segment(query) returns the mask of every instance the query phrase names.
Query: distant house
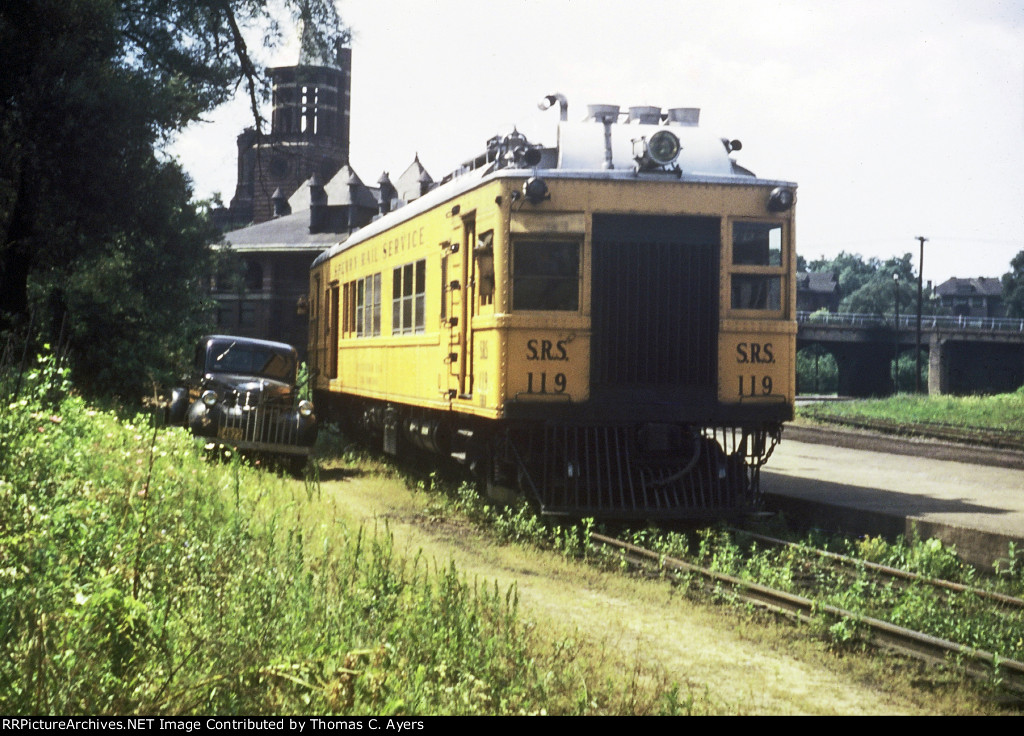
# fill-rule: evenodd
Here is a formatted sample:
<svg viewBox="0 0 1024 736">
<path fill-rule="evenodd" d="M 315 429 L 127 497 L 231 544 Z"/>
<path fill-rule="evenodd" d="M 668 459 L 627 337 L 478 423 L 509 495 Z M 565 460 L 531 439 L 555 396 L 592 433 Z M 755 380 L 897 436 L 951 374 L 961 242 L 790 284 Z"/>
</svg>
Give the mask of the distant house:
<svg viewBox="0 0 1024 736">
<path fill-rule="evenodd" d="M 797 277 L 797 311 L 812 312 L 825 309 L 831 312 L 837 312 L 840 300 L 837 276 L 835 272 L 830 271 L 826 272 L 798 272 Z"/>
<path fill-rule="evenodd" d="M 1000 279 L 994 277 L 958 278 L 954 277 L 936 287 L 935 293 L 943 309 L 954 315 L 974 317 L 1004 317 L 1006 313 L 1002 298 L 1002 287 Z"/>
</svg>

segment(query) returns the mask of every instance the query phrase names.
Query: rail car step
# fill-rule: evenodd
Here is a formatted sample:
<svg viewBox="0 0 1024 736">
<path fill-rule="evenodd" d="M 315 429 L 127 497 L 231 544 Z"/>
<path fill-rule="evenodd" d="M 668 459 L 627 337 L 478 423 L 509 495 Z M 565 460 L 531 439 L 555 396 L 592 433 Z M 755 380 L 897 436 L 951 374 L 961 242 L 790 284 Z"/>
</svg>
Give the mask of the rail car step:
<svg viewBox="0 0 1024 736">
<path fill-rule="evenodd" d="M 473 438 L 474 434 L 474 430 L 465 428 L 461 428 L 456 431 L 458 437 L 464 440 L 468 440 Z"/>
<path fill-rule="evenodd" d="M 467 460 L 467 452 L 451 452 L 450 455 L 452 459 L 461 464 L 466 464 Z"/>
</svg>

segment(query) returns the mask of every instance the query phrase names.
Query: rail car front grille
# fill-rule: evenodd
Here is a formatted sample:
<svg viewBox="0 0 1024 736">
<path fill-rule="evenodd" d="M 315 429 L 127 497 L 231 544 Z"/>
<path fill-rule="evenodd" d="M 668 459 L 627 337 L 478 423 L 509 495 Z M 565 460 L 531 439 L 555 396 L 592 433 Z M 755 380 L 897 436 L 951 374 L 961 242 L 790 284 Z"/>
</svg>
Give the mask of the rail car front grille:
<svg viewBox="0 0 1024 736">
<path fill-rule="evenodd" d="M 714 217 L 609 215 L 596 214 L 593 221 L 592 304 L 592 383 L 595 389 L 636 386 L 653 387 L 666 386 L 703 389 L 713 394 L 716 380 L 720 231 L 720 221 Z"/>
<path fill-rule="evenodd" d="M 708 428 L 688 434 L 689 449 L 667 461 L 651 457 L 636 426 L 568 426 L 548 425 L 516 441 L 515 453 L 525 473 L 525 489 L 535 495 L 544 513 L 601 518 L 693 518 L 755 508 L 761 501 L 759 470 L 777 444 L 778 426 Z"/>
</svg>

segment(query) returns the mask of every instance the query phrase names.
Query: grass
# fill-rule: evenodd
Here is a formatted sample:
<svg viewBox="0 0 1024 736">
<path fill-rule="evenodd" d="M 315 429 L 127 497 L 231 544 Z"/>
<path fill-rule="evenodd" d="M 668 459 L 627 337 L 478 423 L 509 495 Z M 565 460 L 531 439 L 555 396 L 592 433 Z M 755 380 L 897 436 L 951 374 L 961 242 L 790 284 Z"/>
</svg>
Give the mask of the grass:
<svg viewBox="0 0 1024 736">
<path fill-rule="evenodd" d="M 608 688 L 581 689 L 572 641 L 540 638 L 519 610 L 517 587 L 467 578 L 453 565 L 397 552 L 388 528 L 352 526 L 339 517 L 314 480 L 304 485 L 248 466 L 235 455 L 213 463 L 185 431 L 154 428 L 145 414 L 127 418 L 91 407 L 75 395 L 63 372 L 45 360 L 27 376 L 18 396 L 0 408 L 0 712 L 26 714 L 179 714 L 202 713 L 465 714 L 623 712 L 629 703 Z"/>
<path fill-rule="evenodd" d="M 651 528 L 611 534 L 734 576 L 805 595 L 811 580 L 816 586 L 811 596 L 823 602 L 998 653 L 1003 658 L 1024 659 L 1021 615 L 996 615 L 987 603 L 977 601 L 969 594 L 944 596 L 923 585 L 891 585 L 856 569 L 842 575 L 796 550 L 762 545 L 721 528 L 715 527 L 680 533 Z M 816 641 L 835 659 L 824 658 L 824 666 L 848 668 L 851 676 L 912 700 L 927 701 L 931 712 L 986 712 L 1002 700 L 996 689 L 1000 676 L 994 671 L 992 682 L 969 686 L 955 670 L 928 669 L 919 663 L 865 651 L 856 621 L 837 621 L 824 614 L 817 615 L 810 627 L 778 623 L 761 611 L 736 604 L 735 596 L 728 590 L 708 589 L 699 577 L 674 580 L 673 590 L 699 608 L 709 606 L 724 627 L 748 632 L 752 642 L 783 652 L 800 651 L 812 661 L 820 656 L 813 647 Z M 601 570 L 629 570 L 621 554 L 603 552 L 588 546 L 591 531 L 606 531 L 589 521 L 573 526 L 539 519 L 525 507 L 503 508 L 493 506 L 472 493 L 469 484 L 450 486 L 419 480 L 418 488 L 440 490 L 433 504 L 439 514 L 461 515 L 478 523 L 482 533 L 502 543 L 521 544 L 554 552 L 565 559 L 585 562 L 591 568 Z M 818 534 L 799 541 L 934 577 L 941 577 L 1018 596 L 1024 594 L 1024 575 L 1016 558 L 1007 561 L 1000 576 L 982 579 L 975 569 L 959 561 L 954 550 L 933 539 L 889 542 L 879 538 L 824 538 Z M 774 536 L 785 536 L 777 527 L 769 531 Z"/>
<path fill-rule="evenodd" d="M 1024 432 L 1024 387 L 1012 393 L 987 396 L 931 396 L 907 394 L 881 399 L 834 402 L 798 407 L 796 414 L 800 417 L 838 421 L 863 418 L 881 419 L 904 424 L 935 422 L 965 428 L 983 428 Z"/>
<path fill-rule="evenodd" d="M 0 712 L 15 714 L 258 714 L 262 713 L 379 714 L 635 714 L 743 712 L 743 702 L 724 701 L 699 678 L 653 666 L 638 646 L 634 655 L 560 626 L 540 625 L 522 612 L 518 585 L 465 575 L 454 563 L 405 550 L 382 521 L 368 527 L 350 522 L 313 476 L 305 484 L 251 467 L 233 454 L 214 462 L 184 431 L 157 429 L 145 415 L 127 417 L 91 406 L 78 398 L 61 370 L 44 360 L 24 380 L 17 395 L 0 406 Z M 487 505 L 465 484 L 427 502 L 478 521 L 511 548 L 542 546 L 579 576 L 578 559 L 590 559 L 590 527 L 542 522 L 525 507 L 508 509 Z M 731 551 L 713 552 L 723 565 L 737 556 Z M 441 484 L 429 475 L 418 482 L 424 488 Z M 0 396 L 10 392 L 0 376 Z"/>
<path fill-rule="evenodd" d="M 924 584 L 906 585 L 883 581 L 862 569 L 837 571 L 835 567 L 796 549 L 761 545 L 719 527 L 709 527 L 687 534 L 651 528 L 612 534 L 667 555 L 675 556 L 716 571 L 803 595 L 809 588 L 814 599 L 860 614 L 885 619 L 896 624 L 992 652 L 1004 658 L 1024 661 L 1024 614 L 1012 611 L 996 612 L 992 605 L 968 593 L 947 594 Z M 1015 550 L 999 565 L 995 577 L 984 577 L 957 557 L 955 549 L 935 539 L 900 539 L 891 543 L 879 537 L 826 538 L 818 534 L 799 541 L 854 557 L 920 574 L 1019 597 L 1024 596 L 1024 567 Z M 595 551 L 590 535 L 597 527 L 592 519 L 569 525 L 539 518 L 529 506 L 497 507 L 483 500 L 468 482 L 454 487 L 440 485 L 444 492 L 439 503 L 446 513 L 459 513 L 479 524 L 500 542 L 529 544 L 540 549 L 552 550 L 567 558 L 586 560 L 609 568 L 621 565 L 621 554 Z M 849 622 L 836 624 L 823 615 L 818 628 L 825 638 L 838 645 L 854 642 Z M 417 484 L 421 489 L 437 484 L 434 476 Z"/>
</svg>

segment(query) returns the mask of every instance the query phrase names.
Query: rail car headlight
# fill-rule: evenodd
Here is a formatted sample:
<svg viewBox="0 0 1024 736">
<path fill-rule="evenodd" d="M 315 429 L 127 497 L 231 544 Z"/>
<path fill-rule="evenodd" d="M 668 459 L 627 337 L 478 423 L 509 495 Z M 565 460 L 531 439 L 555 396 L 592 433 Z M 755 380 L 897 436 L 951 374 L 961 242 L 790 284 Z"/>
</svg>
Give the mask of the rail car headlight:
<svg viewBox="0 0 1024 736">
<path fill-rule="evenodd" d="M 634 158 L 640 171 L 648 171 L 673 165 L 681 153 L 681 145 L 679 139 L 673 132 L 666 130 L 660 130 L 649 137 L 643 137 L 633 140 Z"/>
<path fill-rule="evenodd" d="M 668 165 L 674 162 L 679 156 L 681 149 L 679 140 L 674 133 L 667 130 L 661 130 L 652 135 L 648 143 L 648 154 L 654 162 L 660 165 Z"/>
<path fill-rule="evenodd" d="M 304 417 L 308 417 L 312 415 L 314 411 L 314 407 L 313 403 L 307 400 L 301 400 L 298 405 L 298 411 L 300 415 Z"/>
<path fill-rule="evenodd" d="M 531 177 L 523 184 L 523 195 L 530 203 L 535 205 L 550 198 L 549 190 L 545 181 L 538 177 Z"/>
<path fill-rule="evenodd" d="M 768 203 L 768 209 L 773 212 L 783 212 L 792 208 L 795 202 L 795 193 L 791 188 L 785 187 L 777 187 L 770 192 Z"/>
<path fill-rule="evenodd" d="M 215 391 L 208 389 L 201 394 L 201 402 L 208 407 L 213 407 L 217 403 L 218 399 L 217 393 Z"/>
</svg>

